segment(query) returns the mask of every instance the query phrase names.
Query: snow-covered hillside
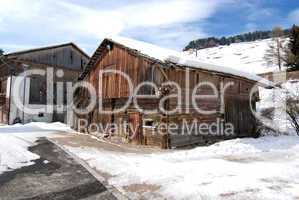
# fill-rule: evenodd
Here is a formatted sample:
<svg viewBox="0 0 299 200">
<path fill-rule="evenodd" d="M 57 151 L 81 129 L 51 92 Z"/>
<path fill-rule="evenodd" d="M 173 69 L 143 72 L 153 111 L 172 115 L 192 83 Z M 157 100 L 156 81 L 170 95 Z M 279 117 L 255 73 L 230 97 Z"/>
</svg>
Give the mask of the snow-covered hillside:
<svg viewBox="0 0 299 200">
<path fill-rule="evenodd" d="M 265 52 L 269 49 L 269 45 L 272 41 L 272 39 L 267 39 L 265 40 L 260 40 L 252 42 L 248 42 L 236 43 L 232 44 L 229 46 L 222 46 L 204 49 L 197 51 L 197 58 L 195 52 L 191 50 L 184 52 L 184 54 L 191 55 L 201 61 L 205 62 L 219 65 L 226 66 L 239 70 L 252 73 L 258 74 L 266 72 L 274 71 L 278 71 L 278 66 L 274 65 L 269 65 L 264 58 Z"/>
</svg>

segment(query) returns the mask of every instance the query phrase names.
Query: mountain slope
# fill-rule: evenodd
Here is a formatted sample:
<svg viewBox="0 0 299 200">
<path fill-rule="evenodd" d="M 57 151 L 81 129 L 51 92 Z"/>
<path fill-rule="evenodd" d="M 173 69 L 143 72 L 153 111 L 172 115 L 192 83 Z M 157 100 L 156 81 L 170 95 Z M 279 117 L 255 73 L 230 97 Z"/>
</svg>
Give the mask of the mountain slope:
<svg viewBox="0 0 299 200">
<path fill-rule="evenodd" d="M 189 50 L 184 52 L 184 54 L 189 55 L 203 62 L 210 63 L 218 65 L 227 66 L 239 70 L 246 72 L 258 74 L 268 72 L 274 71 L 278 71 L 278 66 L 268 64 L 264 57 L 266 52 L 269 47 L 269 45 L 273 41 L 270 39 L 266 39 L 264 40 L 260 40 L 252 42 L 235 43 L 228 46 L 220 46 L 216 47 L 197 50 L 197 57 L 194 50 Z M 285 43 L 287 42 L 286 38 L 284 42 Z"/>
</svg>

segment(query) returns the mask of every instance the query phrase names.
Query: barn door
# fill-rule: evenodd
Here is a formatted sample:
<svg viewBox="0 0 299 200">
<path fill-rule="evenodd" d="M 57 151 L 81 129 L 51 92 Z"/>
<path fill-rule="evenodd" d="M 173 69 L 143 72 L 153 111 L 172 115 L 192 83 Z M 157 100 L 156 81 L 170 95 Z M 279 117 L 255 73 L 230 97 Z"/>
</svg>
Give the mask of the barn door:
<svg viewBox="0 0 299 200">
<path fill-rule="evenodd" d="M 236 98 L 227 98 L 225 104 L 225 119 L 226 123 L 232 123 L 234 126 L 235 134 L 240 137 L 245 136 L 252 136 L 255 130 L 255 119 L 250 109 L 250 106 L 249 101 L 247 98 L 241 99 L 243 98 L 238 98 L 234 97 Z"/>
<path fill-rule="evenodd" d="M 238 99 L 231 97 L 232 98 L 226 97 L 225 102 L 225 121 L 226 123 L 230 123 L 234 126 L 234 130 L 235 136 L 238 136 L 240 133 L 240 128 L 239 130 L 240 125 L 239 112 L 239 103 Z"/>
<path fill-rule="evenodd" d="M 129 135 L 132 142 L 138 144 L 142 144 L 143 139 L 142 130 L 142 116 L 141 114 L 137 112 L 132 112 L 134 113 L 128 113 L 129 131 Z"/>
<path fill-rule="evenodd" d="M 241 99 L 239 103 L 239 123 L 240 131 L 239 136 L 253 136 L 253 134 L 255 131 L 255 127 L 256 121 L 255 123 L 255 118 L 250 109 L 250 103 L 248 99 Z"/>
</svg>

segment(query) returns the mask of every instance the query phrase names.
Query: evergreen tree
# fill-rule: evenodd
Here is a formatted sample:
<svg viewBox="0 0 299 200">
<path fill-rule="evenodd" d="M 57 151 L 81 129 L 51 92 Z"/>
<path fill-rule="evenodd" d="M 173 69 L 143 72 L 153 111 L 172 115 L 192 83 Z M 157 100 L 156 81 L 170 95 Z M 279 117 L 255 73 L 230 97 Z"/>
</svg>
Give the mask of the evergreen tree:
<svg viewBox="0 0 299 200">
<path fill-rule="evenodd" d="M 205 38 L 192 41 L 184 48 L 185 51 L 191 49 L 201 49 L 222 45 L 229 45 L 233 43 L 244 42 L 248 42 L 263 39 L 267 39 L 272 37 L 272 31 L 254 31 L 256 32 L 251 32 L 237 35 L 233 36 L 217 38 L 213 37 Z M 285 29 L 287 30 L 282 30 L 283 36 L 285 36 L 289 35 L 290 31 L 289 29 Z"/>
<path fill-rule="evenodd" d="M 299 26 L 293 25 L 293 26 L 290 32 L 290 40 L 289 44 L 288 55 L 287 66 L 292 70 L 299 70 Z"/>
<path fill-rule="evenodd" d="M 2 64 L 3 54 L 4 56 L 4 51 L 0 48 L 0 64 Z"/>
<path fill-rule="evenodd" d="M 217 44 L 214 38 L 211 38 L 208 42 L 208 47 L 213 47 L 217 46 Z"/>
<path fill-rule="evenodd" d="M 221 37 L 220 42 L 219 41 L 220 45 L 226 45 L 227 43 L 226 38 L 225 37 Z"/>
</svg>

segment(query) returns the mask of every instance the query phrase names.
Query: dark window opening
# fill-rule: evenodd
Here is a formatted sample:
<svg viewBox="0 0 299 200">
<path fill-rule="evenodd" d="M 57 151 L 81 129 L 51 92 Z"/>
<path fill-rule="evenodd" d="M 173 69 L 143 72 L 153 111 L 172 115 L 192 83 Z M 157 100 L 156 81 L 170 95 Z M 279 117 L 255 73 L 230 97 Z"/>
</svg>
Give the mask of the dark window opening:
<svg viewBox="0 0 299 200">
<path fill-rule="evenodd" d="M 45 105 L 47 100 L 47 90 L 46 77 L 40 76 L 32 76 L 30 79 L 30 85 L 29 100 L 29 104 L 40 104 Z"/>
<path fill-rule="evenodd" d="M 144 122 L 144 126 L 151 127 L 155 126 L 154 125 L 154 121 L 152 120 L 145 120 Z"/>
<path fill-rule="evenodd" d="M 3 93 L 2 86 L 2 81 L 0 81 L 0 93 Z"/>
<path fill-rule="evenodd" d="M 63 101 L 64 105 L 67 105 L 67 87 L 66 83 L 64 83 L 63 88 Z"/>
<path fill-rule="evenodd" d="M 83 59 L 81 57 L 81 68 L 83 71 L 85 63 Z"/>
<path fill-rule="evenodd" d="M 199 74 L 196 74 L 196 84 L 200 83 L 199 82 Z"/>
<path fill-rule="evenodd" d="M 70 51 L 70 64 L 73 64 L 73 53 L 74 52 Z"/>
</svg>

